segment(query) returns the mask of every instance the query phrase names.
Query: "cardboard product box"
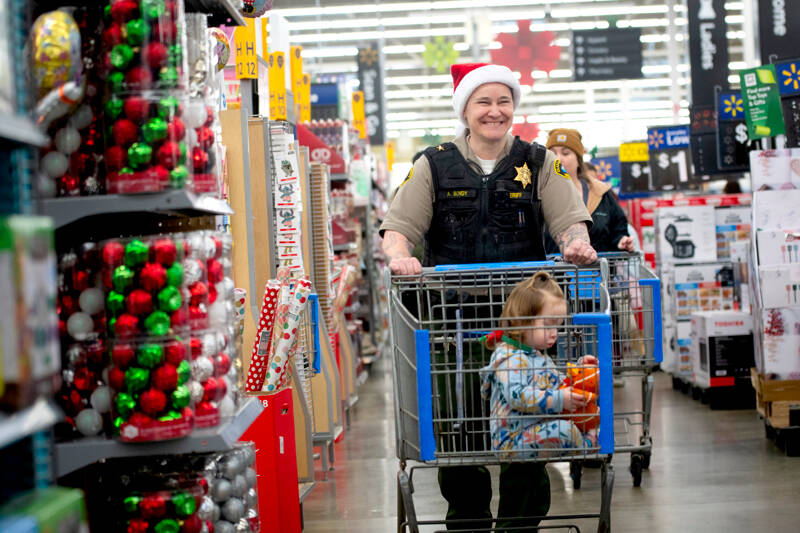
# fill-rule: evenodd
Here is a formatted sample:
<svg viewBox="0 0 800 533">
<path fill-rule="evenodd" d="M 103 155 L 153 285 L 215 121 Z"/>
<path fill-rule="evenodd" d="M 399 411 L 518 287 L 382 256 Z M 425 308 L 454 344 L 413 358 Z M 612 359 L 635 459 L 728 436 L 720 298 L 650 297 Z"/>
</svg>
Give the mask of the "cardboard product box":
<svg viewBox="0 0 800 533">
<path fill-rule="evenodd" d="M 677 322 L 676 334 L 677 356 L 677 376 L 684 378 L 688 381 L 692 381 L 693 377 L 693 368 L 691 347 L 692 343 L 691 334 L 691 322 L 687 321 Z"/>
<path fill-rule="evenodd" d="M 714 311 L 693 313 L 691 324 L 693 371 L 693 382 L 702 388 L 734 386 L 736 377 L 748 376 L 754 363 L 753 346 L 753 322 L 750 314 L 739 312 Z"/>
<path fill-rule="evenodd" d="M 761 300 L 762 307 L 767 309 L 772 308 L 800 306 L 800 264 L 794 265 L 763 266 L 758 268 Z"/>
<path fill-rule="evenodd" d="M 756 367 L 760 373 L 764 374 L 768 380 L 800 380 L 800 308 L 785 308 L 762 309 L 760 318 L 759 342 L 756 357 Z"/>
<path fill-rule="evenodd" d="M 756 230 L 756 238 L 759 266 L 765 266 L 783 264 L 800 264 L 800 228 L 795 229 L 783 229 L 761 230 Z M 800 223 L 800 219 L 796 222 Z"/>
<path fill-rule="evenodd" d="M 782 190 L 778 191 L 770 190 L 753 193 L 753 230 L 796 228 L 800 219 L 800 190 Z"/>
<path fill-rule="evenodd" d="M 734 290 L 733 267 L 731 263 L 714 263 L 699 265 L 686 265 L 676 266 L 674 270 L 675 304 L 676 315 L 678 320 L 688 320 L 693 311 L 734 310 Z"/>
<path fill-rule="evenodd" d="M 662 325 L 662 347 L 663 359 L 660 366 L 663 371 L 675 375 L 678 367 L 677 360 L 677 325 L 672 322 L 664 322 Z"/>
<path fill-rule="evenodd" d="M 660 261 L 677 263 L 686 262 L 711 262 L 717 260 L 716 245 L 716 233 L 714 207 L 703 205 L 659 208 L 657 213 L 658 245 L 658 252 Z"/>
<path fill-rule="evenodd" d="M 800 148 L 768 150 L 750 151 L 750 170 L 752 187 L 753 191 L 782 190 L 800 189 L 800 162 Z"/>
<path fill-rule="evenodd" d="M 734 207 L 721 207 L 715 208 L 716 237 L 717 249 L 717 259 L 720 261 L 731 259 L 731 246 L 737 242 L 746 242 L 750 240 L 751 224 L 751 215 L 752 211 L 749 206 L 738 206 Z"/>
</svg>

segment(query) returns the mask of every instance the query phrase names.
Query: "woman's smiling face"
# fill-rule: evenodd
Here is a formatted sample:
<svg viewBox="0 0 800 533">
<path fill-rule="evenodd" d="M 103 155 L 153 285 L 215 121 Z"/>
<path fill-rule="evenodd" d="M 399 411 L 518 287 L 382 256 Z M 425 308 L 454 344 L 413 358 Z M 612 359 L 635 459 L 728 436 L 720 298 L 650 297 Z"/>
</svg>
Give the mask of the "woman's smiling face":
<svg viewBox="0 0 800 533">
<path fill-rule="evenodd" d="M 464 110 L 464 116 L 472 136 L 477 136 L 489 141 L 495 141 L 504 137 L 512 125 L 514 108 L 511 89 L 503 83 L 488 83 L 480 86 L 472 93 Z"/>
</svg>

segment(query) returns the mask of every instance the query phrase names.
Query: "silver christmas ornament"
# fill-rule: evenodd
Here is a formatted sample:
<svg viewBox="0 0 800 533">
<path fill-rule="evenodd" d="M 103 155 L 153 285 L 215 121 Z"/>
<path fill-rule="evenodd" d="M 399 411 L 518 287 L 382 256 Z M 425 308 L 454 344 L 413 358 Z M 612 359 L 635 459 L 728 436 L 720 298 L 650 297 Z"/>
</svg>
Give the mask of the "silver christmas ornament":
<svg viewBox="0 0 800 533">
<path fill-rule="evenodd" d="M 222 505 L 222 515 L 227 520 L 234 523 L 244 516 L 245 509 L 242 500 L 235 498 L 231 498 Z"/>
<path fill-rule="evenodd" d="M 230 499 L 232 494 L 232 486 L 231 482 L 224 478 L 220 478 L 215 480 L 212 489 L 212 497 L 215 502 L 220 503 L 224 502 Z"/>
</svg>

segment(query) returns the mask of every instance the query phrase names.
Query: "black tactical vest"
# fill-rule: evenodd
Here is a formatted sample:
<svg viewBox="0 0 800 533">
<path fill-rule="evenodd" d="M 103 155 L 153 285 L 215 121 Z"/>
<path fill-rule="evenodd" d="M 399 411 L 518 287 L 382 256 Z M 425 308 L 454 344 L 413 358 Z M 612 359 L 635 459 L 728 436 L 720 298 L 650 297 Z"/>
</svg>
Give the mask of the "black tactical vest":
<svg viewBox="0 0 800 533">
<path fill-rule="evenodd" d="M 490 175 L 481 175 L 468 162 L 452 142 L 428 148 L 425 152 L 430 164 L 435 197 L 432 222 L 426 237 L 424 265 L 454 264 L 538 260 L 544 260 L 543 227 L 540 199 L 538 195 L 538 174 L 544 162 L 545 150 L 541 145 L 530 145 L 516 137 L 509 155 L 500 161 Z M 523 188 L 521 181 L 514 181 L 518 174 L 516 167 L 522 167 L 526 162 L 531 172 L 531 183 Z"/>
</svg>

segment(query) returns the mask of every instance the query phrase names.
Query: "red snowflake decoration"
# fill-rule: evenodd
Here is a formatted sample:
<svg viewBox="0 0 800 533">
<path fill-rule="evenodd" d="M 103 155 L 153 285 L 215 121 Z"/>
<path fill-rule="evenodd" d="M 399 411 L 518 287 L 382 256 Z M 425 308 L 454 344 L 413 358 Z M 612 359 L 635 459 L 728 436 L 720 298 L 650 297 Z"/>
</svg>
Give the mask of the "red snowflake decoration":
<svg viewBox="0 0 800 533">
<path fill-rule="evenodd" d="M 549 31 L 531 33 L 530 28 L 531 20 L 518 20 L 518 34 L 498 34 L 496 40 L 501 43 L 501 48 L 490 51 L 492 63 L 508 66 L 512 71 L 517 71 L 521 73 L 520 84 L 532 86 L 534 82 L 530 72 L 535 69 L 544 71 L 548 73 L 556 67 L 560 58 L 561 48 L 553 43 L 555 39 L 555 34 Z"/>
<path fill-rule="evenodd" d="M 512 135 L 517 136 L 528 142 L 532 142 L 538 135 L 540 130 L 538 123 L 527 123 L 527 115 L 523 117 L 525 122 L 513 124 L 512 129 Z"/>
</svg>

